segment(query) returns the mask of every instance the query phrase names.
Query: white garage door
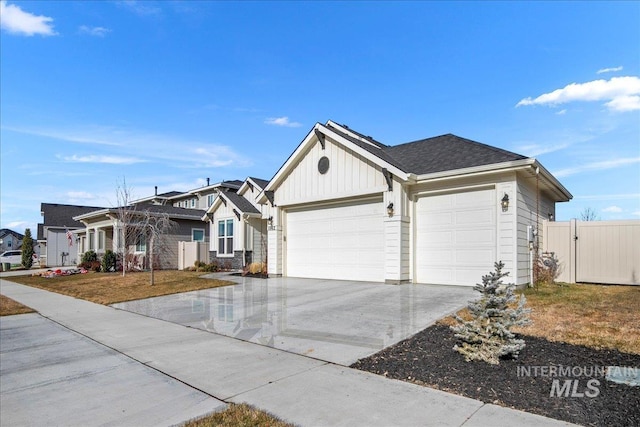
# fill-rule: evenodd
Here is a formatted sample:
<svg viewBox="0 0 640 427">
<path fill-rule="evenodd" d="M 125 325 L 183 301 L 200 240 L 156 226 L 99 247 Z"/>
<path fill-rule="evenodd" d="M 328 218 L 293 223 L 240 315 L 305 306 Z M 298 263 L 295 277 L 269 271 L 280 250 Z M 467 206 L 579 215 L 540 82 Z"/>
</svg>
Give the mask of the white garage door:
<svg viewBox="0 0 640 427">
<path fill-rule="evenodd" d="M 420 283 L 463 285 L 473 285 L 481 282 L 481 277 L 493 270 L 493 265 L 496 260 L 496 202 L 494 189 L 421 197 L 416 202 L 416 280 Z"/>
<path fill-rule="evenodd" d="M 375 281 L 384 281 L 383 204 L 381 199 L 374 202 L 370 200 L 366 202 L 288 211 L 286 215 L 286 275 L 293 277 L 320 278 L 342 280 Z"/>
</svg>

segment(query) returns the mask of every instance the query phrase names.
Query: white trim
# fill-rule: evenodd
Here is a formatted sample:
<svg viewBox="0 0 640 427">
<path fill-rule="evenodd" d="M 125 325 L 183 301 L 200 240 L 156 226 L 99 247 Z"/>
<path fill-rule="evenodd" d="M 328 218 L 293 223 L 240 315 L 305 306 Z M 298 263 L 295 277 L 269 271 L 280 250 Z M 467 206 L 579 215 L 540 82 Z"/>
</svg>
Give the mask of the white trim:
<svg viewBox="0 0 640 427">
<path fill-rule="evenodd" d="M 206 229 L 202 228 L 191 228 L 191 241 L 194 242 L 205 242 L 206 240 Z M 201 240 L 195 240 L 194 237 L 194 231 L 202 231 L 203 239 Z"/>
<path fill-rule="evenodd" d="M 216 229 L 216 257 L 234 257 L 237 232 L 236 231 L 236 219 L 232 217 L 226 217 L 224 218 L 220 218 L 215 221 Z M 220 229 L 220 222 L 224 222 L 225 235 L 222 238 L 219 233 Z M 228 221 L 232 221 L 232 226 L 233 232 L 230 236 L 227 235 L 228 229 Z M 222 253 L 219 251 L 220 247 L 220 238 L 224 239 L 223 246 L 226 251 Z M 227 242 L 228 237 L 232 239 L 231 252 L 227 252 L 228 249 Z"/>
</svg>

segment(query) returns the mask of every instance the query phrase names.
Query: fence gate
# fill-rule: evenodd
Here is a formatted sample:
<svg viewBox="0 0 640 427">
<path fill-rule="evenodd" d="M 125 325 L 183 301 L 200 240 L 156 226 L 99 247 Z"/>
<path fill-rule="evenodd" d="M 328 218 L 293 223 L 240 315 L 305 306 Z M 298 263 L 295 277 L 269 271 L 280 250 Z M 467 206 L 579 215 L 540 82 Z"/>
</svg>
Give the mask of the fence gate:
<svg viewBox="0 0 640 427">
<path fill-rule="evenodd" d="M 208 244 L 207 242 L 192 242 L 180 241 L 178 244 L 178 269 L 183 270 L 186 268 L 194 266 L 195 261 L 199 261 L 207 263 L 209 259 Z"/>
<path fill-rule="evenodd" d="M 570 283 L 578 282 L 612 284 L 640 285 L 640 220 L 616 221 L 578 221 L 574 219 L 567 222 L 551 222 L 545 221 L 543 227 L 543 248 L 545 252 L 554 252 L 558 258 L 562 269 L 558 280 Z"/>
</svg>

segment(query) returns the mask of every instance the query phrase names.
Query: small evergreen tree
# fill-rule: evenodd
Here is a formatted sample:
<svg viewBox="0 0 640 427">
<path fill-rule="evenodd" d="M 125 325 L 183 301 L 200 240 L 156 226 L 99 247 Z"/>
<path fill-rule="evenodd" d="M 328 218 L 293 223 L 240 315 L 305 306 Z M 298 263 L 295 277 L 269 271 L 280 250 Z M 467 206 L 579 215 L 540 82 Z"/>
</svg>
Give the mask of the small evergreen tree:
<svg viewBox="0 0 640 427">
<path fill-rule="evenodd" d="M 481 298 L 467 305 L 473 319 L 466 321 L 455 315 L 458 325 L 451 327 L 459 341 L 453 349 L 463 355 L 467 361 L 480 360 L 493 364 L 498 364 L 501 357 L 517 357 L 519 353 L 525 346 L 524 340 L 516 338 L 514 333 L 510 329 L 515 326 L 523 326 L 530 323 L 529 317 L 530 309 L 525 308 L 526 298 L 522 294 L 516 308 L 510 308 L 509 305 L 515 302 L 517 298 L 513 291 L 516 286 L 512 283 L 503 285 L 502 278 L 510 274 L 501 272 L 504 266 L 503 262 L 495 262 L 495 271 L 482 277 L 482 284 L 476 284 L 474 289 L 481 293 Z"/>
<path fill-rule="evenodd" d="M 26 227 L 24 236 L 22 242 L 22 257 L 21 261 L 24 268 L 29 269 L 33 266 L 33 258 L 34 252 L 33 241 L 30 229 Z"/>
</svg>

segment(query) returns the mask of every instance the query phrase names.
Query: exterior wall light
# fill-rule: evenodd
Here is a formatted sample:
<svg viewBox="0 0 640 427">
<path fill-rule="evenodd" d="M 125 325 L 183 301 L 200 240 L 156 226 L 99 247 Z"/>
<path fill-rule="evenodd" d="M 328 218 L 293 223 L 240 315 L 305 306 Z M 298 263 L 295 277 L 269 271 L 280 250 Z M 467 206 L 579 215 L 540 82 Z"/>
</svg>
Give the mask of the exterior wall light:
<svg viewBox="0 0 640 427">
<path fill-rule="evenodd" d="M 548 220 L 550 221 L 554 221 L 554 215 L 552 213 L 548 213 Z"/>
<path fill-rule="evenodd" d="M 508 194 L 505 193 L 502 199 L 501 198 L 501 203 L 502 211 L 504 212 L 508 211 L 509 203 L 509 198 Z"/>
<path fill-rule="evenodd" d="M 393 202 L 390 202 L 387 207 L 387 213 L 389 217 L 392 217 L 394 214 L 394 206 Z"/>
</svg>

